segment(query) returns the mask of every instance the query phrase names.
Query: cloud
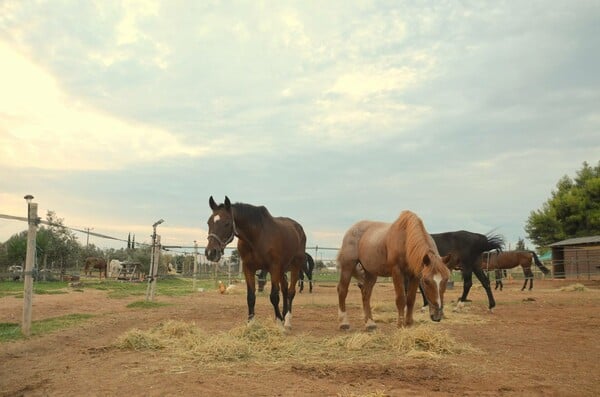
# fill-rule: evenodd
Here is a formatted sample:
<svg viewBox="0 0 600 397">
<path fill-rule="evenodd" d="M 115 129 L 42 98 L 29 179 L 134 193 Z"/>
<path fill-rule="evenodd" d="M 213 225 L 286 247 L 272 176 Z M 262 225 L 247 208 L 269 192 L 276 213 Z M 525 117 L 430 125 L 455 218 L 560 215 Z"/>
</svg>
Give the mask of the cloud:
<svg viewBox="0 0 600 397">
<path fill-rule="evenodd" d="M 200 157 L 215 150 L 230 147 L 220 138 L 202 144 L 189 145 L 167 130 L 143 123 L 121 119 L 89 106 L 65 93 L 52 75 L 3 42 L 0 42 L 0 56 L 3 60 L 3 72 L 0 76 L 0 84 L 3 88 L 0 98 L 0 165 L 8 167 L 28 167 L 61 170 L 95 170 L 118 169 L 133 163 L 156 161 L 161 158 L 181 156 Z"/>
</svg>

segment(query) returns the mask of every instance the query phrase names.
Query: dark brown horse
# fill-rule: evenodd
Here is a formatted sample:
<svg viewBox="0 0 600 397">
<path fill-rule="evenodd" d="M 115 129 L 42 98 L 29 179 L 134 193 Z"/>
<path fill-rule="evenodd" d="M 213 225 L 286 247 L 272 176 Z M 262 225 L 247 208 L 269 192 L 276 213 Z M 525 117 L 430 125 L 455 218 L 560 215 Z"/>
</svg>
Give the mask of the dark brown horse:
<svg viewBox="0 0 600 397">
<path fill-rule="evenodd" d="M 535 252 L 531 251 L 506 251 L 501 253 L 496 252 L 486 253 L 482 254 L 481 261 L 481 268 L 488 271 L 494 270 L 511 269 L 520 265 L 523 270 L 525 280 L 521 290 L 525 290 L 525 289 L 529 280 L 530 284 L 529 290 L 533 289 L 533 273 L 531 269 L 532 263 L 533 261 L 545 275 L 551 271 L 542 264 Z"/>
<path fill-rule="evenodd" d="M 226 246 L 237 236 L 238 242 L 237 247 L 242 261 L 247 290 L 248 320 L 252 320 L 255 314 L 254 310 L 256 298 L 255 291 L 255 278 L 257 270 L 267 269 L 271 276 L 271 286 L 270 299 L 274 309 L 276 319 L 284 323 L 285 328 L 291 328 L 292 307 L 298 275 L 305 261 L 306 236 L 301 225 L 292 219 L 284 217 L 273 217 L 265 207 L 239 203 L 231 204 L 229 198 L 225 196 L 225 203 L 217 205 L 211 195 L 209 202 L 212 213 L 208 220 L 208 242 L 205 252 L 207 259 L 215 262 L 220 259 Z M 279 308 L 279 293 L 280 289 L 283 297 L 282 312 Z M 287 270 L 291 273 L 289 285 L 286 276 Z"/>
<path fill-rule="evenodd" d="M 102 279 L 102 273 L 104 273 L 105 280 L 107 276 L 107 265 L 106 261 L 102 258 L 98 257 L 89 257 L 85 259 L 84 268 L 84 274 L 91 276 L 94 269 L 98 269 L 99 273 L 99 278 Z"/>
<path fill-rule="evenodd" d="M 417 290 L 420 283 L 430 304 L 430 316 L 433 321 L 440 321 L 443 316 L 443 298 L 450 273 L 446 265 L 450 257 L 441 258 L 434 242 L 427 232 L 420 218 L 410 211 L 403 211 L 394 223 L 367 221 L 361 221 L 355 224 L 346 232 L 337 259 L 340 270 L 340 277 L 338 288 L 340 329 L 349 329 L 350 325 L 347 316 L 345 302 L 350 281 L 353 276 L 360 281 L 365 324 L 367 330 L 375 329 L 376 325 L 371 315 L 370 297 L 378 276 L 392 277 L 396 296 L 395 300 L 398 312 L 398 326 L 413 324 L 413 311 Z"/>
<path fill-rule="evenodd" d="M 298 281 L 299 288 L 298 292 L 302 293 L 304 288 L 304 279 L 306 275 L 309 285 L 309 292 L 312 293 L 313 289 L 313 272 L 315 265 L 314 260 L 310 254 L 306 253 L 306 261 L 302 269 L 299 273 L 299 283 Z M 268 272 L 263 269 L 257 273 L 258 281 L 258 291 L 262 292 L 266 283 L 266 276 Z"/>
<path fill-rule="evenodd" d="M 459 231 L 431 234 L 439 251 L 440 255 L 451 255 L 452 259 L 448 264 L 451 269 L 460 268 L 463 280 L 463 292 L 457 303 L 457 310 L 467 301 L 468 294 L 472 285 L 472 276 L 474 273 L 485 289 L 488 298 L 489 306 L 489 310 L 492 311 L 496 304 L 492 292 L 489 279 L 481 267 L 481 263 L 480 259 L 483 252 L 496 249 L 501 250 L 504 245 L 503 236 L 490 234 L 484 235 L 462 230 Z M 428 302 L 424 302 L 425 306 Z"/>
</svg>

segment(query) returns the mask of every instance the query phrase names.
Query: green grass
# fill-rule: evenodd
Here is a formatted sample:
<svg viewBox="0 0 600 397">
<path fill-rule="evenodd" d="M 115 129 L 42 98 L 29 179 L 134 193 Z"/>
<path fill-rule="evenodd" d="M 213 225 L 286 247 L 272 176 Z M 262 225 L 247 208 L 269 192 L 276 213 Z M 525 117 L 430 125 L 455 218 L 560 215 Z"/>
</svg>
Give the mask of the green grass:
<svg viewBox="0 0 600 397">
<path fill-rule="evenodd" d="M 88 288 L 107 291 L 109 298 L 119 299 L 134 296 L 145 296 L 148 285 L 148 282 L 138 282 L 104 281 L 96 281 L 92 282 L 86 281 L 84 285 Z M 175 277 L 169 277 L 165 278 L 159 278 L 156 284 L 155 296 L 184 296 L 193 293 L 193 280 Z M 214 280 L 197 280 L 196 288 L 212 289 L 216 288 Z"/>
<path fill-rule="evenodd" d="M 58 294 L 67 293 L 63 289 L 67 287 L 68 283 L 66 282 L 55 282 L 47 281 L 45 282 L 34 282 L 33 287 L 34 294 Z M 4 281 L 0 283 L 0 298 L 7 296 L 23 297 L 24 282 Z"/>
<path fill-rule="evenodd" d="M 31 336 L 41 335 L 76 325 L 77 324 L 94 316 L 90 314 L 70 314 L 68 315 L 45 319 L 43 320 L 33 321 L 31 327 Z M 24 337 L 21 332 L 21 325 L 17 323 L 0 323 L 0 342 L 3 342 L 20 339 Z"/>
<path fill-rule="evenodd" d="M 172 304 L 158 302 L 148 301 L 136 301 L 131 303 L 126 306 L 128 308 L 136 308 L 147 309 L 171 305 Z"/>
</svg>

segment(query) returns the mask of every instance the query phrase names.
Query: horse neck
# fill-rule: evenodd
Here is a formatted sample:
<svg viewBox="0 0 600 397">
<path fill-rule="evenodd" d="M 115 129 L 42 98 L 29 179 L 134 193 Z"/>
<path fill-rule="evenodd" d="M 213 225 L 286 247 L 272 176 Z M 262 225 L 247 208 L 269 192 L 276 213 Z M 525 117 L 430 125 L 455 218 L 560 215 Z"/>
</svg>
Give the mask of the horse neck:
<svg viewBox="0 0 600 397">
<path fill-rule="evenodd" d="M 232 211 L 235 227 L 235 234 L 237 238 L 247 242 L 252 245 L 258 240 L 260 236 L 259 223 L 254 219 L 250 219 L 250 218 L 245 211 L 241 210 L 238 204 L 232 204 Z"/>
</svg>

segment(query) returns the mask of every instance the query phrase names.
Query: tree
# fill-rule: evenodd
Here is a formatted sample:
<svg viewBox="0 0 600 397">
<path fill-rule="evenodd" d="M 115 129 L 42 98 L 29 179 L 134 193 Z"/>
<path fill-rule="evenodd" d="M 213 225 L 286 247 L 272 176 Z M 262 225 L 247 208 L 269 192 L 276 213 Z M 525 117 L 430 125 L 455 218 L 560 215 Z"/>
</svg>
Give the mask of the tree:
<svg viewBox="0 0 600 397">
<path fill-rule="evenodd" d="M 519 237 L 518 241 L 517 241 L 515 249 L 519 251 L 521 251 L 526 250 L 525 243 L 523 238 Z"/>
<path fill-rule="evenodd" d="M 526 224 L 525 229 L 530 240 L 540 247 L 546 246 L 554 242 L 570 238 L 594 235 L 600 234 L 600 160 L 597 166 L 591 167 L 587 162 L 583 162 L 582 169 L 578 171 L 574 180 L 566 175 L 561 178 L 556 185 L 557 189 L 551 192 L 551 198 L 546 201 L 540 209 L 531 212 Z"/>
</svg>

